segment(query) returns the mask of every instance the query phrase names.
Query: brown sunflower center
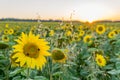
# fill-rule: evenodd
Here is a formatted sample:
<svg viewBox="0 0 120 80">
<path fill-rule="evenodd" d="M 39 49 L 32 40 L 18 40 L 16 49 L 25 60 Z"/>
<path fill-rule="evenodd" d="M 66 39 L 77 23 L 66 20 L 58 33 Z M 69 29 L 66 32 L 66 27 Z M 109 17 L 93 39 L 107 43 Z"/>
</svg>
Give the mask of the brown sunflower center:
<svg viewBox="0 0 120 80">
<path fill-rule="evenodd" d="M 4 39 L 7 40 L 9 38 L 5 36 Z"/>
<path fill-rule="evenodd" d="M 98 30 L 99 31 L 103 31 L 103 27 L 99 27 Z"/>
<path fill-rule="evenodd" d="M 81 31 L 81 35 L 82 34 L 85 32 Z"/>
<path fill-rule="evenodd" d="M 97 60 L 99 61 L 97 62 L 102 63 L 102 60 L 100 59 Z"/>
<path fill-rule="evenodd" d="M 86 38 L 86 42 L 89 42 L 90 40 L 90 38 Z"/>
<path fill-rule="evenodd" d="M 111 37 L 115 35 L 112 33 L 111 33 L 110 37 L 111 35 Z"/>
<path fill-rule="evenodd" d="M 29 44 L 31 43 L 27 44 L 23 47 L 23 51 L 26 56 L 33 58 L 37 58 L 39 56 L 40 48 L 38 48 L 38 46 L 34 44 Z"/>
<path fill-rule="evenodd" d="M 5 31 L 6 34 L 8 31 Z"/>
</svg>

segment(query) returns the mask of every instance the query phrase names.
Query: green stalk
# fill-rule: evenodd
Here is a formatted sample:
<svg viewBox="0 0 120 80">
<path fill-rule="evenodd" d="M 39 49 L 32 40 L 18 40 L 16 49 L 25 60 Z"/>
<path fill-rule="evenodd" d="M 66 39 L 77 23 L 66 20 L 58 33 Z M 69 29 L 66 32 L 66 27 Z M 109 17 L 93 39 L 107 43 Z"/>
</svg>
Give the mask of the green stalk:
<svg viewBox="0 0 120 80">
<path fill-rule="evenodd" d="M 30 70 L 31 69 L 27 68 L 27 77 L 26 75 L 27 79 L 28 80 L 29 80 L 30 76 Z"/>
</svg>

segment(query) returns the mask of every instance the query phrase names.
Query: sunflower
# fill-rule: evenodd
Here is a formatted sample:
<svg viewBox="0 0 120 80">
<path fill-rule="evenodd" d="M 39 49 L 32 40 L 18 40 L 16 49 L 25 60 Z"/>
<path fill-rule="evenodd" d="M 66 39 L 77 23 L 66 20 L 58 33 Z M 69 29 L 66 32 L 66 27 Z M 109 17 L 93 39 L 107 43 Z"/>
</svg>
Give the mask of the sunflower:
<svg viewBox="0 0 120 80">
<path fill-rule="evenodd" d="M 106 65 L 106 61 L 104 57 L 102 55 L 98 54 L 96 56 L 96 61 L 99 66 L 102 67 Z"/>
<path fill-rule="evenodd" d="M 92 36 L 90 35 L 86 35 L 83 40 L 85 44 L 86 43 L 92 43 L 92 39 L 91 41 Z"/>
<path fill-rule="evenodd" d="M 41 35 L 44 37 L 48 36 L 47 35 L 47 32 L 45 32 Z"/>
<path fill-rule="evenodd" d="M 85 31 L 81 30 L 80 29 L 79 36 L 83 36 L 85 33 Z"/>
<path fill-rule="evenodd" d="M 8 29 L 5 29 L 4 32 L 4 34 L 9 34 L 9 33 Z"/>
<path fill-rule="evenodd" d="M 7 24 L 5 26 L 7 29 L 9 25 Z"/>
<path fill-rule="evenodd" d="M 108 33 L 108 37 L 110 38 L 114 38 L 116 34 L 114 31 L 112 31 Z"/>
<path fill-rule="evenodd" d="M 35 31 L 35 26 L 31 27 L 30 31 L 33 32 Z"/>
<path fill-rule="evenodd" d="M 34 69 L 34 68 L 41 69 L 43 69 L 41 68 L 45 65 L 46 61 L 45 56 L 50 56 L 50 53 L 48 51 L 50 47 L 47 45 L 49 43 L 47 42 L 43 39 L 39 39 L 39 35 L 35 36 L 35 35 L 31 33 L 33 32 L 29 32 L 29 35 L 22 33 L 22 35 L 16 40 L 14 40 L 18 43 L 17 44 L 13 46 L 14 50 L 15 53 L 17 53 L 13 55 L 12 58 L 17 58 L 15 62 L 19 62 L 20 63 L 20 67 L 22 67 L 26 66 L 26 67 Z"/>
<path fill-rule="evenodd" d="M 16 59 L 11 57 L 16 53 L 12 53 L 10 56 L 11 67 L 18 67 L 19 66 L 19 62 L 15 62 Z"/>
<path fill-rule="evenodd" d="M 73 38 L 73 42 L 76 41 L 77 41 L 77 42 L 81 40 L 81 35 L 80 37 L 78 33 L 74 33 L 73 36 L 74 40 Z"/>
<path fill-rule="evenodd" d="M 104 25 L 97 25 L 96 32 L 99 34 L 103 34 L 105 31 L 106 30 Z"/>
<path fill-rule="evenodd" d="M 8 32 L 9 34 L 13 34 L 14 32 L 14 30 L 13 29 L 9 29 Z"/>
<path fill-rule="evenodd" d="M 55 32 L 54 34 L 54 30 L 51 30 L 49 34 L 50 36 L 54 36 Z"/>
<path fill-rule="evenodd" d="M 68 31 L 64 34 L 67 36 L 71 36 L 72 34 L 72 32 L 70 31 Z"/>
<path fill-rule="evenodd" d="M 78 28 L 78 30 L 82 30 L 83 28 L 83 26 L 81 24 Z"/>
<path fill-rule="evenodd" d="M 7 42 L 9 41 L 9 37 L 7 35 L 3 35 L 2 37 L 2 41 Z"/>
<path fill-rule="evenodd" d="M 52 52 L 52 56 L 53 62 L 55 62 L 64 63 L 66 60 L 66 56 L 64 52 L 60 49 L 55 48 Z"/>
</svg>

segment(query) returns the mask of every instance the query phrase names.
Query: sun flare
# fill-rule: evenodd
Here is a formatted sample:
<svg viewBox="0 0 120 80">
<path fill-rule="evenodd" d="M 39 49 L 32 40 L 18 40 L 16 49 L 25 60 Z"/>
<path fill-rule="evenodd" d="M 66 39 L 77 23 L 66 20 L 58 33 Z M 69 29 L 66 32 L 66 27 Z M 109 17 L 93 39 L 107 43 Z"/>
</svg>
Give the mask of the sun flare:
<svg viewBox="0 0 120 80">
<path fill-rule="evenodd" d="M 87 3 L 82 5 L 76 6 L 78 7 L 76 15 L 79 16 L 78 18 L 83 21 L 93 22 L 94 21 L 99 20 L 103 20 L 109 17 L 114 14 L 115 14 L 113 11 L 113 9 L 103 4 L 89 3 Z"/>
</svg>

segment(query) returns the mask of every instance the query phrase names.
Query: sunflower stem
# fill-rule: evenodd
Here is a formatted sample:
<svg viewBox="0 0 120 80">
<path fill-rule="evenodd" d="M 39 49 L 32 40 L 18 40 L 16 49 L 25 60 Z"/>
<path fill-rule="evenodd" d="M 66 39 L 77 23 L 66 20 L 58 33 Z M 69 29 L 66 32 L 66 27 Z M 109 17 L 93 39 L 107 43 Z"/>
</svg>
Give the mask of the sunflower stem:
<svg viewBox="0 0 120 80">
<path fill-rule="evenodd" d="M 30 70 L 31 69 L 27 68 L 27 77 L 26 75 L 27 79 L 28 80 L 29 80 L 30 74 Z"/>
<path fill-rule="evenodd" d="M 7 61 L 9 62 L 5 65 L 7 66 L 4 71 L 5 73 L 5 80 L 9 80 L 9 69 L 11 64 L 10 63 L 8 52 L 8 51 L 7 49 L 4 53 L 5 58 L 6 56 L 6 61 Z"/>
<path fill-rule="evenodd" d="M 52 68 L 53 64 L 51 60 L 51 65 L 48 64 L 50 77 L 50 80 L 53 80 L 52 75 Z"/>
</svg>

